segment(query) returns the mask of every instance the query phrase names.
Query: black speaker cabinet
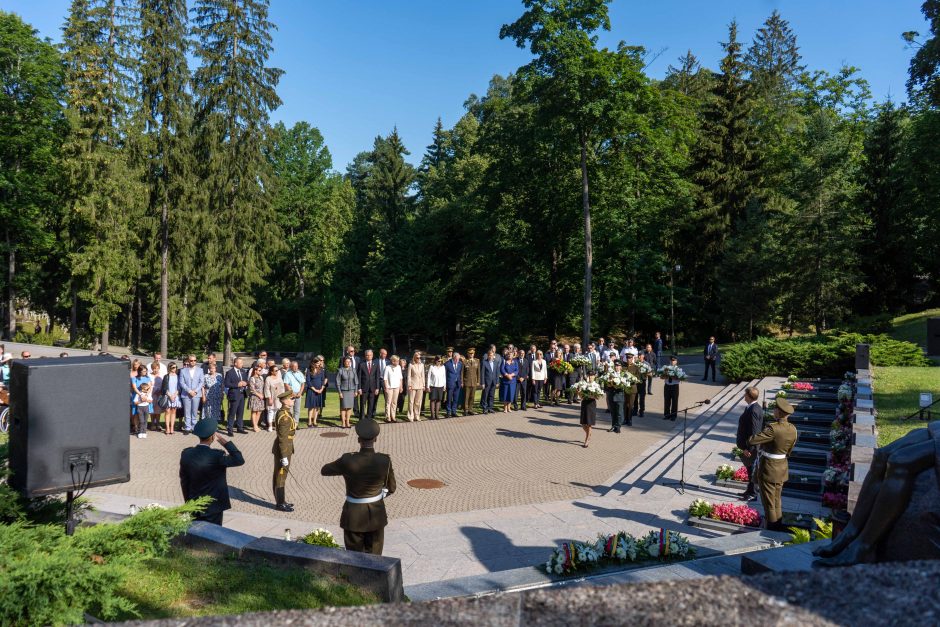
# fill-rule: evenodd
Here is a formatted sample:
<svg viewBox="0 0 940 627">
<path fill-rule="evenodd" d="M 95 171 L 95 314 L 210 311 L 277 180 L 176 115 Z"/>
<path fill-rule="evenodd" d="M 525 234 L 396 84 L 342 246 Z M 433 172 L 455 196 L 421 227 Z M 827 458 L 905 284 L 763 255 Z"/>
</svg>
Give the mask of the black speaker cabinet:
<svg viewBox="0 0 940 627">
<path fill-rule="evenodd" d="M 129 481 L 129 416 L 130 396 L 128 363 L 111 357 L 70 357 L 21 360 L 14 361 L 11 369 L 10 396 L 9 462 L 12 473 L 9 484 L 29 498 L 75 490 L 85 481 L 89 488 Z"/>
<path fill-rule="evenodd" d="M 936 356 L 940 355 L 940 317 L 934 317 L 927 320 L 928 335 L 927 342 L 927 354 L 931 356 Z"/>
</svg>

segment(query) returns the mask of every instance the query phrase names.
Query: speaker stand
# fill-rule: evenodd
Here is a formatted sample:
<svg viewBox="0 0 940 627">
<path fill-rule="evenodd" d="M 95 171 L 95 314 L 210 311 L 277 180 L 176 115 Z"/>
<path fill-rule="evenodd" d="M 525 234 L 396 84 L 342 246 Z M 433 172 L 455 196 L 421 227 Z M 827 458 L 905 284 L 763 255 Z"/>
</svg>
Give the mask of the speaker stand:
<svg viewBox="0 0 940 627">
<path fill-rule="evenodd" d="M 65 522 L 66 535 L 70 536 L 74 534 L 74 531 L 77 526 L 78 522 L 74 515 L 74 506 L 75 496 L 73 491 L 68 491 L 66 497 L 66 524 Z"/>
<path fill-rule="evenodd" d="M 687 441 L 687 415 L 689 408 L 682 409 L 683 415 L 683 434 L 681 458 L 681 473 L 679 481 L 672 481 L 666 482 L 662 485 L 674 487 L 678 493 L 684 495 L 686 488 L 694 488 L 698 487 L 692 484 L 687 484 L 684 479 L 685 475 L 685 461 Z"/>
</svg>

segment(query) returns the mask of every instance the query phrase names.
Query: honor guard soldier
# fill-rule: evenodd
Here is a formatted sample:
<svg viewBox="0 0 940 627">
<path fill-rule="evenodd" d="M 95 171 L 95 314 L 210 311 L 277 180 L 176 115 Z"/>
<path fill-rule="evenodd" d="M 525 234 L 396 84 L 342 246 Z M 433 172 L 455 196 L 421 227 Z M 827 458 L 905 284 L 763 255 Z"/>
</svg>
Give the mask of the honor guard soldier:
<svg viewBox="0 0 940 627">
<path fill-rule="evenodd" d="M 287 400 L 293 396 L 293 391 L 288 391 L 278 396 L 282 403 L 275 417 L 275 424 L 276 438 L 273 444 L 274 466 L 273 487 L 277 510 L 287 512 L 293 511 L 293 504 L 286 502 L 285 493 L 285 485 L 290 463 L 294 450 L 294 438 L 297 425 L 292 412 L 292 404 L 287 404 Z"/>
<path fill-rule="evenodd" d="M 386 454 L 376 453 L 374 449 L 375 442 L 380 432 L 380 426 L 373 420 L 363 420 L 355 425 L 361 449 L 356 453 L 346 453 L 339 459 L 322 467 L 322 476 L 343 476 L 346 486 L 346 499 L 343 507 L 340 524 L 344 531 L 344 543 L 347 550 L 381 555 L 384 543 L 384 527 L 388 524 L 384 499 L 387 495 L 395 492 L 396 484 L 390 456 Z"/>
<path fill-rule="evenodd" d="M 785 398 L 778 398 L 774 410 L 775 422 L 769 422 L 760 433 L 752 436 L 748 442 L 751 446 L 761 445 L 757 478 L 767 529 L 781 531 L 785 529 L 782 523 L 782 487 L 788 479 L 788 458 L 798 438 L 797 430 L 789 421 L 789 416 L 794 413 L 794 408 Z"/>
</svg>

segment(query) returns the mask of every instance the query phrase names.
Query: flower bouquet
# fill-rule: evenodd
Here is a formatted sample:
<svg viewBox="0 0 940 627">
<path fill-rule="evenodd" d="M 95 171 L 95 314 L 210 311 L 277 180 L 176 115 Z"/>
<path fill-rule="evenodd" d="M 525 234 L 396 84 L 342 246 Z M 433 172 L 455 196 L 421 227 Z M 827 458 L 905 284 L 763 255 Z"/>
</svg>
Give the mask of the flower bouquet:
<svg viewBox="0 0 940 627">
<path fill-rule="evenodd" d="M 325 529 L 319 528 L 298 539 L 298 541 L 306 544 L 331 548 L 339 548 L 332 533 Z"/>
<path fill-rule="evenodd" d="M 775 398 L 786 398 L 788 393 L 784 390 L 778 390 L 776 393 Z"/>
<path fill-rule="evenodd" d="M 732 449 L 731 453 L 733 457 L 743 459 L 743 456 L 744 450 L 736 446 L 735 445 Z"/>
<path fill-rule="evenodd" d="M 634 385 L 639 384 L 639 379 L 632 374 L 624 370 L 618 372 L 614 370 L 609 370 L 598 377 L 598 382 L 606 388 L 628 391 Z"/>
<path fill-rule="evenodd" d="M 657 375 L 659 378 L 671 380 L 676 379 L 680 381 L 685 381 L 688 377 L 684 370 L 681 367 L 669 365 L 660 367 L 657 371 Z"/>
<path fill-rule="evenodd" d="M 574 368 L 581 367 L 590 367 L 591 363 L 590 359 L 584 355 L 574 355 L 568 363 Z"/>
<path fill-rule="evenodd" d="M 798 378 L 797 375 L 793 374 L 792 374 L 788 376 L 788 382 L 796 382 Z"/>
<path fill-rule="evenodd" d="M 653 370 L 652 366 L 648 362 L 642 361 L 634 364 L 637 368 L 639 372 L 640 378 L 645 378 L 651 374 Z"/>
<path fill-rule="evenodd" d="M 604 391 L 598 383 L 594 381 L 582 380 L 569 387 L 568 391 L 578 394 L 583 398 L 597 399 L 602 397 L 604 395 Z"/>
<path fill-rule="evenodd" d="M 723 521 L 746 526 L 759 527 L 761 519 L 757 510 L 745 505 L 738 505 L 730 503 L 720 503 L 713 506 L 710 516 L 711 518 Z"/>
<path fill-rule="evenodd" d="M 792 388 L 797 391 L 813 391 L 815 388 L 812 383 L 806 382 L 792 382 Z"/>
<path fill-rule="evenodd" d="M 730 479 L 734 476 L 734 469 L 731 465 L 727 464 L 721 464 L 717 469 L 715 474 L 717 479 L 721 481 L 726 481 Z"/>
<path fill-rule="evenodd" d="M 732 477 L 733 480 L 745 483 L 749 481 L 749 472 L 747 466 L 740 466 L 734 473 Z"/>
<path fill-rule="evenodd" d="M 825 491 L 822 496 L 822 505 L 834 509 L 846 509 L 847 505 L 847 495 L 840 492 Z"/>
<path fill-rule="evenodd" d="M 660 528 L 662 529 L 651 531 L 637 541 L 640 555 L 645 554 L 653 558 L 665 559 L 685 556 L 695 553 L 690 545 L 688 539 L 676 532 Z"/>
<path fill-rule="evenodd" d="M 550 362 L 549 367 L 552 370 L 557 373 L 566 375 L 572 373 L 574 369 L 572 365 L 560 358 L 556 358 Z"/>
<path fill-rule="evenodd" d="M 545 565 L 546 572 L 554 574 L 568 574 L 580 567 L 590 566 L 596 564 L 600 555 L 596 547 L 590 544 L 572 541 L 562 545 L 554 550 L 552 555 Z"/>
<path fill-rule="evenodd" d="M 837 397 L 839 401 L 851 401 L 854 396 L 854 391 L 851 385 L 844 382 L 837 390 Z"/>
<path fill-rule="evenodd" d="M 599 535 L 595 547 L 605 559 L 624 561 L 636 561 L 638 556 L 639 549 L 636 538 L 622 531 L 609 536 Z"/>
<path fill-rule="evenodd" d="M 703 499 L 694 499 L 689 508 L 689 514 L 694 517 L 705 518 L 711 515 L 713 509 L 711 504 Z"/>
</svg>

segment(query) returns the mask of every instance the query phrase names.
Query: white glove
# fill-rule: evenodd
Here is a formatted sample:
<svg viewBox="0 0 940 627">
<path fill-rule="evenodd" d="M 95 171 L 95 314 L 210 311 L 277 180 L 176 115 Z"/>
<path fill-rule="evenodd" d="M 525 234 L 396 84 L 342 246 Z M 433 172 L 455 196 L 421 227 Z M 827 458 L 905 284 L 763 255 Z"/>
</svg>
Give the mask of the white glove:
<svg viewBox="0 0 940 627">
<path fill-rule="evenodd" d="M 285 457 L 281 459 L 281 464 L 284 468 L 285 467 L 289 466 L 289 461 L 287 457 Z"/>
</svg>

